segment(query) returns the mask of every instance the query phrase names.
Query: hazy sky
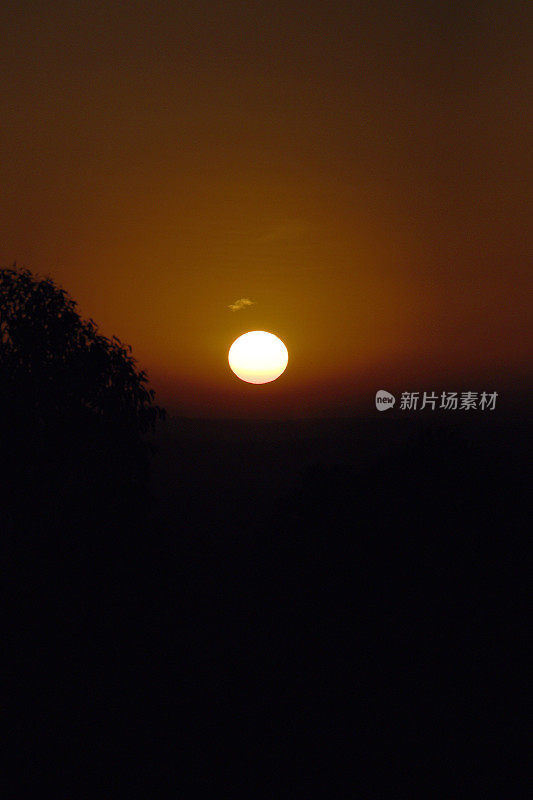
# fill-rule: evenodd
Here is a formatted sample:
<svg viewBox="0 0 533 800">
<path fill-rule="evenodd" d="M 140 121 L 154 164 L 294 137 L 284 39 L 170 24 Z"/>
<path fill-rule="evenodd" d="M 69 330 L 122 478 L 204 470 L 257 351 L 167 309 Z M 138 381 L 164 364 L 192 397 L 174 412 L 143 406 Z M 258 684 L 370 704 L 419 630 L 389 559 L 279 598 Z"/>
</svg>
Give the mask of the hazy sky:
<svg viewBox="0 0 533 800">
<path fill-rule="evenodd" d="M 103 330 L 129 343 L 163 401 L 180 414 L 342 413 L 379 388 L 498 388 L 504 381 L 521 380 L 530 361 L 531 243 L 526 234 L 531 213 L 531 5 L 524 2 L 272 2 L 170 2 L 6 1 L 0 8 L 0 263 L 8 267 L 13 261 L 58 280 Z M 237 335 L 258 328 L 278 334 L 288 346 L 290 360 L 286 373 L 275 383 L 259 387 L 243 384 L 228 370 L 227 351 Z M 244 296 L 255 304 L 236 312 L 227 307 Z"/>
</svg>

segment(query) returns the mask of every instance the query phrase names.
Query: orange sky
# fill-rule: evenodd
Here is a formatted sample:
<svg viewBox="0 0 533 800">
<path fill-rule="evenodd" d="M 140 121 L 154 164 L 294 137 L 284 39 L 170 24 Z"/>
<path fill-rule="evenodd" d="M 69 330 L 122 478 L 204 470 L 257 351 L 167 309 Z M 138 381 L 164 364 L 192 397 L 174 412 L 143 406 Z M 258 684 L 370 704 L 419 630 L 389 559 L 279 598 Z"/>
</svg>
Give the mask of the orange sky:
<svg viewBox="0 0 533 800">
<path fill-rule="evenodd" d="M 65 2 L 7 2 L 1 6 L 0 261 L 4 267 L 16 262 L 58 280 L 105 332 L 129 342 L 162 401 L 175 413 L 255 416 L 345 412 L 378 388 L 432 389 L 431 381 L 449 388 L 495 389 L 526 374 L 531 360 L 529 250 L 531 112 L 528 28 L 532 15 L 525 3 L 269 2 Z M 259 387 L 240 383 L 227 367 L 227 351 L 237 335 L 257 328 L 277 333 L 289 348 L 289 367 L 277 382 Z M 250 308 L 234 313 L 227 306 L 243 296 L 255 301 Z"/>
</svg>

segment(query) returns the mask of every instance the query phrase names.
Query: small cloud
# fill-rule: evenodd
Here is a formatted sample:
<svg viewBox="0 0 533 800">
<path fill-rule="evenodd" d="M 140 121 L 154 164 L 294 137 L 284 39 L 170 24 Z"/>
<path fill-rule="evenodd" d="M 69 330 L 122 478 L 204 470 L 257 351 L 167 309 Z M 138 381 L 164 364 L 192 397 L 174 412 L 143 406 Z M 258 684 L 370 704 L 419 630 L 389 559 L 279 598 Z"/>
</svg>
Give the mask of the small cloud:
<svg viewBox="0 0 533 800">
<path fill-rule="evenodd" d="M 242 298 L 237 300 L 233 303 L 227 307 L 233 312 L 242 310 L 255 304 L 256 303 L 248 298 Z"/>
</svg>

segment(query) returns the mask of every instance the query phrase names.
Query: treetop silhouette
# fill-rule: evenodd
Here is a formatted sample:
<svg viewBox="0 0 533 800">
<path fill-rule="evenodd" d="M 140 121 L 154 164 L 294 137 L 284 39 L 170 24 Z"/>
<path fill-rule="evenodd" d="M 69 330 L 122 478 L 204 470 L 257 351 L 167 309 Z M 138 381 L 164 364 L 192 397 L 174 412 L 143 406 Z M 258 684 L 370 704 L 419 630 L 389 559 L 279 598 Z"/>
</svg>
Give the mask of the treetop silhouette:
<svg viewBox="0 0 533 800">
<path fill-rule="evenodd" d="M 38 279 L 27 269 L 2 269 L 0 273 L 0 326 L 1 338 L 0 365 L 4 386 L 6 381 L 20 400 L 21 388 L 28 392 L 27 400 L 33 403 L 35 410 L 41 412 L 82 406 L 96 415 L 128 422 L 131 428 L 143 433 L 151 429 L 164 411 L 153 403 L 155 393 L 147 387 L 148 380 L 145 371 L 137 369 L 130 347 L 125 345 L 116 337 L 108 338 L 99 333 L 93 319 L 83 320 L 79 315 L 76 302 L 50 278 Z"/>
<path fill-rule="evenodd" d="M 100 333 L 94 320 L 81 318 L 75 301 L 49 277 L 39 278 L 29 271 L 15 267 L 0 270 L 0 454 L 10 476 L 2 494 L 17 495 L 30 493 L 34 501 L 36 492 L 47 501 L 54 495 L 56 504 L 84 495 L 87 500 L 89 490 L 100 497 L 102 486 L 116 496 L 117 486 L 140 485 L 146 478 L 148 451 L 143 435 L 154 429 L 156 421 L 166 414 L 154 401 L 155 393 L 149 388 L 147 374 L 138 367 L 129 347 L 114 336 L 109 338 Z"/>
</svg>

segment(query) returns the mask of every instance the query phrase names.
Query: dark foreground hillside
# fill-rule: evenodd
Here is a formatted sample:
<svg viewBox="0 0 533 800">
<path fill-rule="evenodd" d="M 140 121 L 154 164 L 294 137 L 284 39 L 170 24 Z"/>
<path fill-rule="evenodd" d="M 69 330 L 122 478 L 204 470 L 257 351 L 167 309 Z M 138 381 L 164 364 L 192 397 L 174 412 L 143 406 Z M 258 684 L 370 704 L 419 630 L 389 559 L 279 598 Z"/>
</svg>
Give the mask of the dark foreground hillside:
<svg viewBox="0 0 533 800">
<path fill-rule="evenodd" d="M 91 510 L 92 536 L 83 522 L 33 550 L 32 535 L 47 528 L 33 508 L 35 531 L 26 530 L 25 542 L 12 542 L 6 557 L 11 628 L 7 646 L 14 665 L 7 678 L 13 755 L 28 772 L 52 772 L 60 782 L 101 774 L 101 788 L 125 780 L 135 786 L 194 784 L 183 796 L 196 796 L 218 784 L 232 797 L 244 783 L 251 796 L 306 796 L 305 781 L 326 797 L 342 797 L 340 762 L 355 770 L 349 786 L 379 797 L 375 782 L 390 776 L 396 783 L 395 796 L 409 797 L 411 781 L 428 767 L 459 783 L 454 764 L 498 742 L 501 757 L 514 744 L 507 720 L 507 690 L 520 678 L 520 646 L 525 637 L 522 568 L 530 522 L 527 483 L 529 427 L 523 418 L 510 414 L 453 417 L 378 415 L 365 419 L 276 422 L 168 420 L 155 441 L 151 507 L 121 509 L 109 525 Z M 484 774 L 474 763 L 462 796 L 473 796 Z M 62 768 L 53 768 L 43 743 L 59 742 Z"/>
</svg>

